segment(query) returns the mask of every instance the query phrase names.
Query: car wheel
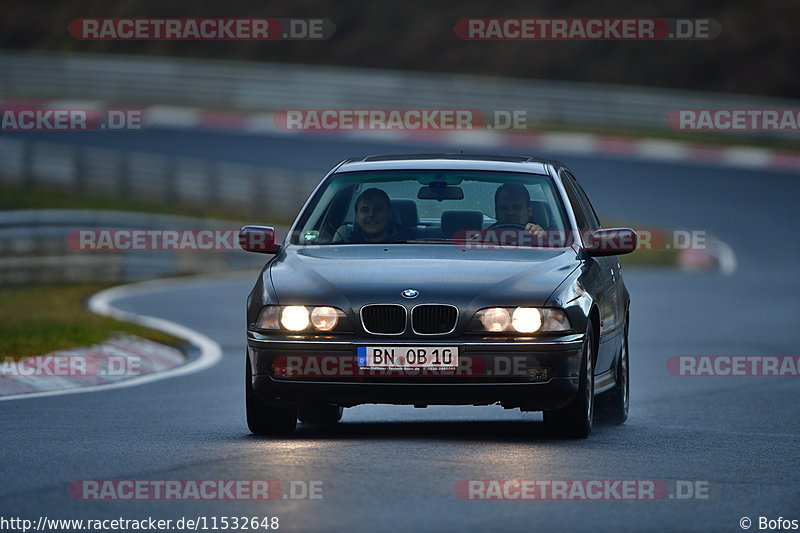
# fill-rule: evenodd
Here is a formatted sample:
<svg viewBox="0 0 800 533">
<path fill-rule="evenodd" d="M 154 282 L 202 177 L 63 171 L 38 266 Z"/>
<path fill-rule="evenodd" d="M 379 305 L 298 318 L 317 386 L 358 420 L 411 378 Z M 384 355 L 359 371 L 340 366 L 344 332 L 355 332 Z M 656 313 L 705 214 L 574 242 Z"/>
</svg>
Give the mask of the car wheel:
<svg viewBox="0 0 800 533">
<path fill-rule="evenodd" d="M 298 418 L 302 423 L 312 425 L 331 425 L 341 420 L 343 412 L 343 407 L 332 404 L 305 405 L 298 408 Z"/>
<path fill-rule="evenodd" d="M 573 438 L 585 438 L 591 433 L 594 413 L 594 366 L 595 355 L 593 326 L 590 322 L 584 337 L 584 343 L 582 348 L 581 369 L 579 376 L 579 389 L 573 401 L 568 405 L 562 408 L 544 412 L 543 415 L 545 424 L 553 433 Z"/>
<path fill-rule="evenodd" d="M 268 405 L 261 400 L 252 388 L 252 372 L 250 362 L 246 357 L 246 379 L 245 388 L 247 421 L 248 427 L 254 435 L 271 436 L 289 434 L 295 430 L 297 421 L 297 410 L 295 406 L 285 405 Z"/>
<path fill-rule="evenodd" d="M 628 323 L 626 322 L 620 354 L 616 367 L 616 384 L 612 389 L 598 396 L 598 413 L 604 422 L 616 425 L 622 424 L 628 419 L 629 403 L 629 389 L 630 385 L 629 374 L 628 331 Z"/>
</svg>

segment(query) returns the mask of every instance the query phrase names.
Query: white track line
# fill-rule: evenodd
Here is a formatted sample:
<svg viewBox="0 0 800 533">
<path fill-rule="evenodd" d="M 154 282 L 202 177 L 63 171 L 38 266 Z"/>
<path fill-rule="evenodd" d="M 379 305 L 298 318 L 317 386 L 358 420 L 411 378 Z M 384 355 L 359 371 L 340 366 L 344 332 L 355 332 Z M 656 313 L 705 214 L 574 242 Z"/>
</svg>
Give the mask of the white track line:
<svg viewBox="0 0 800 533">
<path fill-rule="evenodd" d="M 734 274 L 737 269 L 738 264 L 735 253 L 730 245 L 718 238 L 716 240 L 720 249 L 716 255 L 718 260 L 720 269 L 723 274 L 729 276 Z"/>
<path fill-rule="evenodd" d="M 200 356 L 189 363 L 164 371 L 127 379 L 119 382 L 100 385 L 5 396 L 0 396 L 0 401 L 37 398 L 109 390 L 140 385 L 174 377 L 186 375 L 206 369 L 216 364 L 221 360 L 222 348 L 216 341 L 196 331 L 176 323 L 164 319 L 122 311 L 113 307 L 112 302 L 128 296 L 150 292 L 157 292 L 166 288 L 192 284 L 186 280 L 156 280 L 115 287 L 97 293 L 91 297 L 88 303 L 89 309 L 98 314 L 124 321 L 131 322 L 184 339 L 200 350 Z"/>
</svg>

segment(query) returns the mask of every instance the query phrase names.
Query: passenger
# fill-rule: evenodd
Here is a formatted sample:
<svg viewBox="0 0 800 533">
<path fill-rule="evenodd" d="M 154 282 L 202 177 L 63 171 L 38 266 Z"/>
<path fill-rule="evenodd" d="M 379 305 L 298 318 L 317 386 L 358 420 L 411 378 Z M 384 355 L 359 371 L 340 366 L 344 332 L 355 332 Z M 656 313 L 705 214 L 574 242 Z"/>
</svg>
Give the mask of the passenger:
<svg viewBox="0 0 800 533">
<path fill-rule="evenodd" d="M 355 204 L 355 218 L 352 230 L 347 236 L 341 227 L 334 237 L 333 242 L 344 242 L 356 244 L 371 243 L 388 243 L 401 240 L 400 227 L 392 221 L 392 210 L 390 198 L 385 191 L 377 188 L 371 188 L 362 192 L 357 198 Z"/>
</svg>

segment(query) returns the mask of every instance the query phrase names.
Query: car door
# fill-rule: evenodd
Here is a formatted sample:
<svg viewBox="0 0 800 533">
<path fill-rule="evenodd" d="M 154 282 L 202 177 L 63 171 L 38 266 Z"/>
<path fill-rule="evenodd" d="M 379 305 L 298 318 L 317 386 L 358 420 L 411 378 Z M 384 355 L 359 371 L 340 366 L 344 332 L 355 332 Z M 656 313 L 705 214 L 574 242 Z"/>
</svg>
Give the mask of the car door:
<svg viewBox="0 0 800 533">
<path fill-rule="evenodd" d="M 589 258 L 586 262 L 587 278 L 595 289 L 600 319 L 600 323 L 598 359 L 596 365 L 596 373 L 601 373 L 610 369 L 614 361 L 614 356 L 617 349 L 615 335 L 620 320 L 617 284 L 617 280 L 619 276 L 619 264 L 615 256 Z M 576 220 L 583 234 L 588 231 L 593 231 L 601 228 L 599 220 L 587 196 L 574 177 L 568 170 L 562 170 L 562 181 L 576 216 Z"/>
</svg>

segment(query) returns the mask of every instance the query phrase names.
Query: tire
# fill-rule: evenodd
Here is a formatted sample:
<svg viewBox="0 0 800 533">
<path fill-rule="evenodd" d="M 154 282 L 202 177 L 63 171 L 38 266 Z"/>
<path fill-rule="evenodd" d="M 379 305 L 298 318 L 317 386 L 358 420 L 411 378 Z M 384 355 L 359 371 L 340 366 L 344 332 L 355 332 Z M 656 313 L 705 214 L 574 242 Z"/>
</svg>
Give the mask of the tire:
<svg viewBox="0 0 800 533">
<path fill-rule="evenodd" d="M 302 423 L 310 425 L 331 425 L 336 423 L 341 420 L 343 412 L 343 407 L 333 404 L 318 404 L 298 407 L 298 417 Z"/>
<path fill-rule="evenodd" d="M 591 433 L 594 414 L 594 363 L 596 358 L 593 326 L 590 322 L 587 328 L 582 349 L 581 366 L 579 377 L 579 389 L 573 401 L 565 407 L 549 411 L 544 411 L 543 415 L 545 425 L 549 431 L 557 435 L 572 438 L 586 438 Z"/>
<path fill-rule="evenodd" d="M 617 362 L 615 374 L 617 383 L 612 389 L 598 396 L 597 401 L 597 409 L 598 415 L 602 421 L 614 425 L 621 425 L 627 420 L 629 409 L 629 389 L 630 385 L 629 372 L 628 322 L 626 321 L 621 351 Z"/>
<path fill-rule="evenodd" d="M 248 428 L 253 434 L 263 436 L 274 436 L 291 434 L 295 429 L 297 422 L 297 407 L 290 405 L 269 405 L 263 402 L 252 389 L 252 372 L 249 358 L 246 358 L 246 376 L 245 389 L 247 420 Z"/>
</svg>

